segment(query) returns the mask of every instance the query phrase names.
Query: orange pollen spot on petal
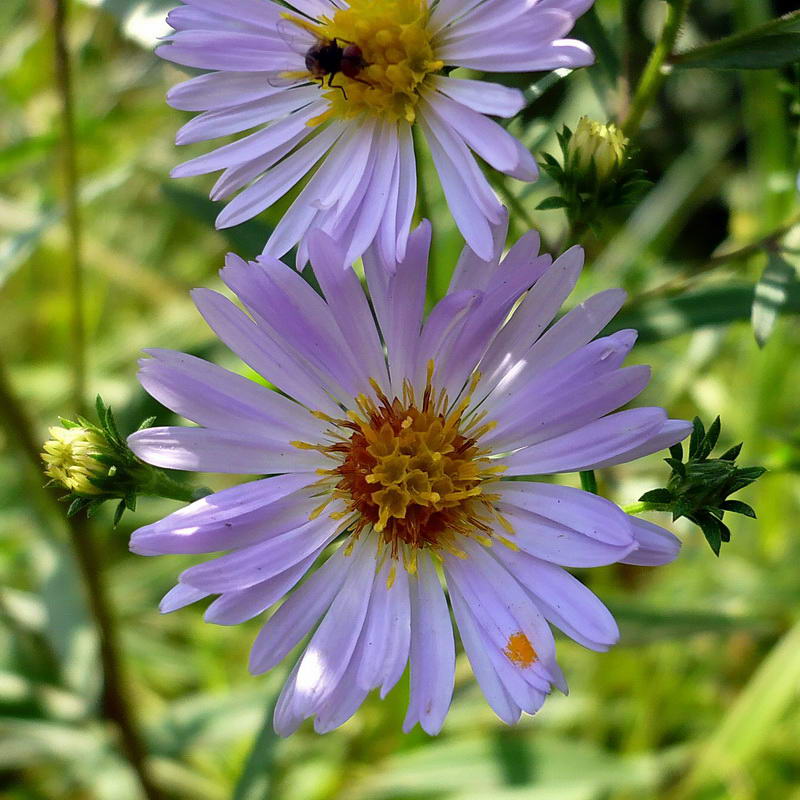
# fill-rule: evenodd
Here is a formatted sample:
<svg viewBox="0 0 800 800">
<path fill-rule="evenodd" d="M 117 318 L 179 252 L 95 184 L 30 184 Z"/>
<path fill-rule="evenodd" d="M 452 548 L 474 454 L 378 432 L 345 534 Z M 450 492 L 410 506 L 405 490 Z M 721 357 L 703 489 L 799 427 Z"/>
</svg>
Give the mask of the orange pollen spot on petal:
<svg viewBox="0 0 800 800">
<path fill-rule="evenodd" d="M 523 669 L 526 669 L 534 664 L 538 660 L 538 656 L 530 641 L 526 635 L 521 632 L 516 632 L 509 637 L 504 653 L 513 664 Z"/>
</svg>

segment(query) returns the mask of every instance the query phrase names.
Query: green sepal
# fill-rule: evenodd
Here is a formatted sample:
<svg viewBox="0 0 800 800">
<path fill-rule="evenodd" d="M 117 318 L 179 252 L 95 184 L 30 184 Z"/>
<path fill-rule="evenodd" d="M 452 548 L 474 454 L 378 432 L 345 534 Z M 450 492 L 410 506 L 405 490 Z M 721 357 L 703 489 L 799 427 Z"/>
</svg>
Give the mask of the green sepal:
<svg viewBox="0 0 800 800">
<path fill-rule="evenodd" d="M 736 500 L 727 500 L 721 505 L 721 509 L 734 513 L 740 514 L 754 519 L 758 518 L 755 511 L 749 504 Z"/>
<path fill-rule="evenodd" d="M 639 499 L 640 502 L 663 504 L 670 504 L 673 500 L 673 494 L 669 489 L 663 488 L 659 488 L 644 493 Z"/>
</svg>

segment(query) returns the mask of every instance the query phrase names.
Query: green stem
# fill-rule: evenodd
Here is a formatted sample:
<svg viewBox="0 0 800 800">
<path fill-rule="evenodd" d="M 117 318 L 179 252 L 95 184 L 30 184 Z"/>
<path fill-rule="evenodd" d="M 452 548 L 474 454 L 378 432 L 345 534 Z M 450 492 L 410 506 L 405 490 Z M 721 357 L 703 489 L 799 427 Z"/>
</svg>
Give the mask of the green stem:
<svg viewBox="0 0 800 800">
<path fill-rule="evenodd" d="M 127 689 L 128 685 L 120 656 L 117 629 L 106 587 L 100 554 L 87 521 L 78 516 L 66 517 L 66 506 L 58 501 L 54 493 L 39 484 L 43 501 L 60 517 L 68 530 L 85 588 L 90 611 L 97 631 L 104 682 L 102 706 L 103 716 L 117 726 L 122 751 L 139 779 L 144 796 L 149 800 L 162 800 L 163 796 L 151 778 L 146 761 L 147 755 L 132 708 Z M 34 474 L 41 480 L 40 448 L 34 425 L 12 387 L 2 361 L 0 361 L 0 425 L 5 429 L 8 441 L 16 445 L 24 458 L 28 460 Z"/>
<path fill-rule="evenodd" d="M 147 476 L 137 489 L 138 493 L 185 502 L 193 502 L 211 493 L 211 490 L 204 487 L 198 488 L 176 480 L 167 475 L 164 471 L 144 465 L 148 472 Z"/>
<path fill-rule="evenodd" d="M 706 263 L 690 272 L 685 272 L 650 290 L 640 293 L 634 303 L 638 306 L 642 301 L 671 296 L 685 289 L 697 278 L 722 266 L 731 262 L 744 260 L 764 250 L 774 249 L 784 237 L 800 223 L 800 213 L 797 213 L 786 223 L 757 241 L 738 249 L 722 253 L 711 257 Z"/>
<path fill-rule="evenodd" d="M 682 24 L 688 9 L 690 0 L 671 0 L 668 5 L 666 18 L 660 39 L 652 52 L 636 90 L 629 113 L 622 126 L 625 134 L 630 137 L 634 136 L 638 131 L 645 114 L 654 102 L 667 76 L 665 69 L 674 47 Z"/>
<path fill-rule="evenodd" d="M 55 56 L 55 75 L 61 110 L 61 164 L 65 210 L 69 237 L 70 291 L 72 312 L 70 353 L 72 358 L 73 405 L 79 413 L 85 413 L 86 359 L 86 333 L 84 283 L 82 259 L 82 227 L 79 204 L 76 150 L 74 99 L 71 64 L 67 38 L 67 0 L 52 0 Z"/>
<path fill-rule="evenodd" d="M 654 503 L 638 501 L 637 502 L 622 506 L 622 510 L 627 514 L 636 515 L 650 511 L 671 512 L 672 508 L 671 504 L 661 503 Z"/>
<path fill-rule="evenodd" d="M 580 473 L 580 477 L 582 489 L 593 494 L 599 494 L 597 480 L 594 471 L 584 471 Z"/>
</svg>

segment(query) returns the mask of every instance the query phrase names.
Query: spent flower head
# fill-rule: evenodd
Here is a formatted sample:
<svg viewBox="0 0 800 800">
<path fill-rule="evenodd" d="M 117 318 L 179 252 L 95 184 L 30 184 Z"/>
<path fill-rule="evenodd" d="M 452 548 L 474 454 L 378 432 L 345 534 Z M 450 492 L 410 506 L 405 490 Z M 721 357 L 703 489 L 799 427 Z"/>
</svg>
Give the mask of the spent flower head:
<svg viewBox="0 0 800 800">
<path fill-rule="evenodd" d="M 312 715 L 318 732 L 330 731 L 351 717 L 371 690 L 390 691 L 410 663 L 410 703 L 404 727 L 436 733 L 444 722 L 454 686 L 454 631 L 439 574 L 445 578 L 455 619 L 474 672 L 492 708 L 508 724 L 539 709 L 552 687 L 567 688 L 557 660 L 550 622 L 590 649 L 605 650 L 618 639 L 616 623 L 600 601 L 563 567 L 592 567 L 611 563 L 662 564 L 675 558 L 680 542 L 666 530 L 627 515 L 612 502 L 576 488 L 529 478 L 620 464 L 674 444 L 690 433 L 689 422 L 668 419 L 662 408 L 618 409 L 639 394 L 650 379 L 647 366 L 621 366 L 637 336 L 629 329 L 595 340 L 625 300 L 622 290 L 602 291 L 553 322 L 581 272 L 584 253 L 575 247 L 555 260 L 538 252 L 538 235 L 528 233 L 502 258 L 507 230 L 507 219 L 493 230 L 494 251 L 487 261 L 465 248 L 444 299 L 424 315 L 430 227 L 425 223 L 412 234 L 404 263 L 385 265 L 374 247 L 363 257 L 369 299 L 341 249 L 323 232 L 312 233 L 309 250 L 322 297 L 297 272 L 269 256 L 249 264 L 232 255 L 220 275 L 247 311 L 212 290 L 193 293 L 200 312 L 223 341 L 281 393 L 192 356 L 156 349 L 143 361 L 139 380 L 153 397 L 200 426 L 153 428 L 133 434 L 128 442 L 138 456 L 157 467 L 269 476 L 214 494 L 134 533 L 130 548 L 141 555 L 210 554 L 211 559 L 185 570 L 160 606 L 165 613 L 214 595 L 205 619 L 218 624 L 236 624 L 257 617 L 289 596 L 267 620 L 251 651 L 250 668 L 255 674 L 271 669 L 312 633 L 276 704 L 275 730 L 286 736 Z"/>
<path fill-rule="evenodd" d="M 280 258 L 299 242 L 298 261 L 304 265 L 309 255 L 305 236 L 312 228 L 321 228 L 342 244 L 349 262 L 356 261 L 374 240 L 386 261 L 403 260 L 417 199 L 417 166 L 412 128 L 417 128 L 428 144 L 454 219 L 472 249 L 486 261 L 492 256 L 492 225 L 499 222 L 503 211 L 475 156 L 496 170 L 523 181 L 535 181 L 539 170 L 530 152 L 490 117 L 513 118 L 525 105 L 523 93 L 483 78 L 452 77 L 450 68 L 463 66 L 480 74 L 537 71 L 586 66 L 594 61 L 590 47 L 566 36 L 594 0 L 309 0 L 292 0 L 281 5 L 270 0 L 187 0 L 167 17 L 175 32 L 157 51 L 164 60 L 209 71 L 177 86 L 168 93 L 168 102 L 178 109 L 202 113 L 179 130 L 177 143 L 186 144 L 252 132 L 175 168 L 172 176 L 183 177 L 223 171 L 210 195 L 215 199 L 232 198 L 216 222 L 221 229 L 236 225 L 262 212 L 312 175 L 276 226 L 265 248 L 265 255 Z"/>
</svg>

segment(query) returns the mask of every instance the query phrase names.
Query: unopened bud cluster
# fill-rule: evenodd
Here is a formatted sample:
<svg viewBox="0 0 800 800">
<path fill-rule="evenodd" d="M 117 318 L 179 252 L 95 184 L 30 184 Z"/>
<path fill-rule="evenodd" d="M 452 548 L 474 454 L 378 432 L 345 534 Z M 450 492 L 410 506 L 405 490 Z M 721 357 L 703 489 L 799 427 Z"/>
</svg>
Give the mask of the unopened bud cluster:
<svg viewBox="0 0 800 800">
<path fill-rule="evenodd" d="M 68 516 L 83 512 L 91 516 L 108 500 L 118 501 L 113 524 L 118 522 L 126 509 L 135 510 L 137 495 L 152 495 L 187 501 L 191 501 L 208 493 L 205 489 L 196 490 L 171 478 L 161 470 L 141 462 L 128 447 L 126 440 L 119 432 L 112 412 L 98 396 L 96 406 L 99 426 L 80 416 L 77 421 L 62 419 L 61 425 L 49 428 L 50 437 L 43 445 L 42 459 L 45 473 L 50 479 L 50 484 L 66 489 L 67 493 L 62 499 L 69 503 Z M 140 428 L 148 427 L 153 420 L 144 420 Z"/>
<path fill-rule="evenodd" d="M 108 467 L 103 465 L 97 458 L 108 451 L 104 437 L 94 430 L 78 425 L 74 427 L 53 426 L 49 430 L 50 439 L 43 446 L 42 459 L 45 465 L 45 474 L 55 482 L 76 495 L 92 497 L 103 493 L 98 483 L 108 472 Z"/>
<path fill-rule="evenodd" d="M 603 124 L 583 116 L 568 143 L 567 156 L 569 168 L 590 178 L 595 176 L 598 181 L 607 181 L 625 162 L 628 140 L 617 126 L 612 123 Z"/>
<path fill-rule="evenodd" d="M 582 227 L 598 228 L 608 209 L 633 204 L 651 186 L 644 171 L 635 167 L 629 142 L 621 130 L 614 123 L 602 123 L 583 116 L 574 132 L 566 126 L 557 135 L 562 157 L 560 161 L 547 152 L 543 154 L 543 168 L 559 187 L 561 193 L 547 198 L 537 207 L 542 210 L 551 209 L 564 209 L 573 228 Z"/>
</svg>

